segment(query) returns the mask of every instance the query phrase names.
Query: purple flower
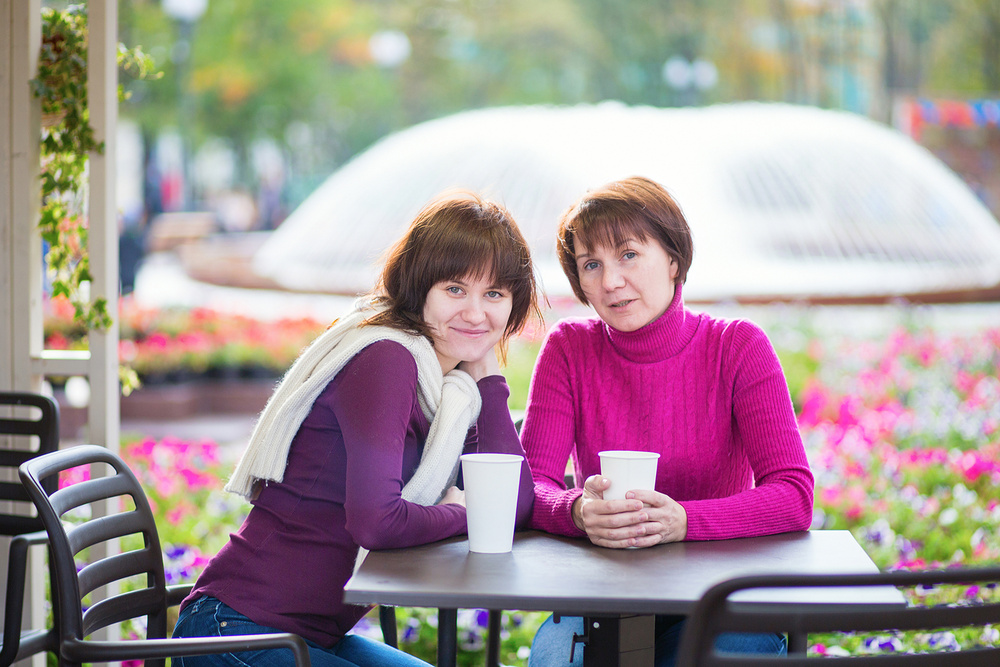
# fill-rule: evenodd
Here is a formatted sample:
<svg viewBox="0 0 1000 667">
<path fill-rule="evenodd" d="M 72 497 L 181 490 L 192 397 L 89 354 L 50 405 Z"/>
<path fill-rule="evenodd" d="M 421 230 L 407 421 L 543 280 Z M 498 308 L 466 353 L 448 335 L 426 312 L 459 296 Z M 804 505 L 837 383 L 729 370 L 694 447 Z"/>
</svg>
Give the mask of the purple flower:
<svg viewBox="0 0 1000 667">
<path fill-rule="evenodd" d="M 178 545 L 176 546 L 170 546 L 166 549 L 165 554 L 166 558 L 172 560 L 178 559 L 184 556 L 189 551 L 189 547 L 185 545 Z"/>
<path fill-rule="evenodd" d="M 402 637 L 400 638 L 400 642 L 410 644 L 416 642 L 419 638 L 420 620 L 411 617 L 407 622 L 406 626 L 403 631 Z"/>
<path fill-rule="evenodd" d="M 902 645 L 900 641 L 897 637 L 885 635 L 878 635 L 880 636 L 870 637 L 865 640 L 864 647 L 866 651 L 871 653 L 890 652 L 895 652 L 902 649 Z"/>
<path fill-rule="evenodd" d="M 955 651 L 960 650 L 961 647 L 953 633 L 948 631 L 944 632 L 933 633 L 930 637 L 928 641 L 929 646 L 934 649 L 939 650 Z"/>
<path fill-rule="evenodd" d="M 459 634 L 459 644 L 460 648 L 466 651 L 479 651 L 484 645 L 484 641 L 483 634 L 476 629 L 473 628 Z"/>
</svg>

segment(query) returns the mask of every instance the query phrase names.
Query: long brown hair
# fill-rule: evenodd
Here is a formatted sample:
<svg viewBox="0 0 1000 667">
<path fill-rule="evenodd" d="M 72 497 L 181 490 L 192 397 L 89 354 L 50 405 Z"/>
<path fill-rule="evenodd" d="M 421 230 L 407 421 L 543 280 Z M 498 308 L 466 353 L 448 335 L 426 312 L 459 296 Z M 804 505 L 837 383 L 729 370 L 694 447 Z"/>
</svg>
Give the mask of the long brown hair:
<svg viewBox="0 0 1000 667">
<path fill-rule="evenodd" d="M 433 342 L 431 331 L 423 319 L 424 304 L 430 290 L 437 282 L 466 278 L 492 277 L 494 285 L 510 291 L 512 299 L 511 312 L 499 346 L 501 362 L 505 362 L 508 339 L 522 330 L 530 314 L 540 319 L 536 282 L 528 245 L 509 212 L 502 206 L 467 191 L 457 190 L 443 193 L 428 203 L 418 214 L 403 237 L 389 249 L 375 292 L 377 299 L 388 308 L 366 322 L 388 326 L 423 335 Z"/>
</svg>

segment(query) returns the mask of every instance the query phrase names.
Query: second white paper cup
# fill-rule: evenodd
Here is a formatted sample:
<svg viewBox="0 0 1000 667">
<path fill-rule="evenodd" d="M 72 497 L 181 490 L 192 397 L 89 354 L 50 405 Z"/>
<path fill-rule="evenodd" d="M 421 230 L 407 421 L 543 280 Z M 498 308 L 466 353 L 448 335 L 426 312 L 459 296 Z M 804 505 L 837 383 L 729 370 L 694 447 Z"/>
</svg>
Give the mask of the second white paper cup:
<svg viewBox="0 0 1000 667">
<path fill-rule="evenodd" d="M 478 453 L 461 455 L 467 513 L 469 551 L 480 553 L 504 553 L 511 552 L 521 469 L 523 457 L 519 455 L 492 453 Z"/>
<path fill-rule="evenodd" d="M 655 486 L 657 467 L 659 454 L 652 452 L 613 450 L 599 452 L 601 467 L 601 475 L 611 481 L 610 487 L 604 491 L 603 496 L 604 500 L 624 499 L 626 492 L 630 490 L 644 489 L 653 490 Z"/>
</svg>

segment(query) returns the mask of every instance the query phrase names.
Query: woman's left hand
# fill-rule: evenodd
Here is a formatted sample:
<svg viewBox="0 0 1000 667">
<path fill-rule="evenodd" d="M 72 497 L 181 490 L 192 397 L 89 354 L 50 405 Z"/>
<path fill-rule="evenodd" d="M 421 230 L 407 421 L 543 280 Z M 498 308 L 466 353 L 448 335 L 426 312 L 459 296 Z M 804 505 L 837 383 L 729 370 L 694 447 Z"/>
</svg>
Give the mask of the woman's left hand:
<svg viewBox="0 0 1000 667">
<path fill-rule="evenodd" d="M 687 533 L 687 515 L 683 507 L 667 495 L 651 490 L 634 490 L 626 493 L 626 499 L 634 499 L 642 501 L 645 505 L 644 510 L 648 516 L 648 520 L 642 524 L 646 533 L 642 537 L 636 538 L 637 546 L 642 547 L 663 543 L 683 541 Z"/>
<path fill-rule="evenodd" d="M 500 375 L 501 373 L 497 357 L 495 348 L 491 348 L 487 354 L 481 359 L 469 361 L 463 361 L 458 364 L 457 368 L 466 372 L 477 382 L 483 378 L 492 375 Z"/>
</svg>

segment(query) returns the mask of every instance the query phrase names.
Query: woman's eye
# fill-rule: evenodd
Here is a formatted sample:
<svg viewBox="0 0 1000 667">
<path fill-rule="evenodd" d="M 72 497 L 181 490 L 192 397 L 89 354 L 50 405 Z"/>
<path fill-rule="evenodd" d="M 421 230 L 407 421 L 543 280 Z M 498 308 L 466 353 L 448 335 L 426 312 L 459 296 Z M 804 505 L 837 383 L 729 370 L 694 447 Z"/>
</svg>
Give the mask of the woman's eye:
<svg viewBox="0 0 1000 667">
<path fill-rule="evenodd" d="M 637 253 L 634 251 L 626 251 L 623 255 L 623 259 L 633 259 L 637 257 Z"/>
<path fill-rule="evenodd" d="M 597 268 L 599 264 L 595 261 L 589 261 L 584 264 L 584 270 L 593 270 Z"/>
<path fill-rule="evenodd" d="M 500 291 L 495 290 L 491 290 L 487 293 L 487 297 L 491 299 L 499 299 L 504 297 L 504 293 Z"/>
<path fill-rule="evenodd" d="M 460 286 L 453 285 L 446 288 L 447 291 L 452 294 L 461 294 L 462 290 Z"/>
</svg>

